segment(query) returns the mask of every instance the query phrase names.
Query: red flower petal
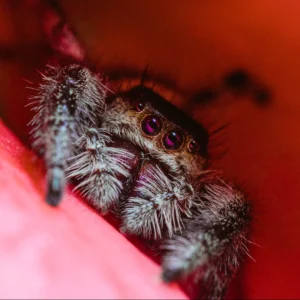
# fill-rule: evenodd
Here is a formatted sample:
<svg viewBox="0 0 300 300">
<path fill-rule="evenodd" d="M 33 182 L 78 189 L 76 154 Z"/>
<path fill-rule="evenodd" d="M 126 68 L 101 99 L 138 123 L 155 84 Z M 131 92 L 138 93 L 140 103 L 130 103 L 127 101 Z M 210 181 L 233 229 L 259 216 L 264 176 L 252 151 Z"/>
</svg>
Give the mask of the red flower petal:
<svg viewBox="0 0 300 300">
<path fill-rule="evenodd" d="M 187 298 L 176 285 L 167 286 L 160 281 L 160 268 L 131 244 L 109 224 L 68 191 L 60 208 L 49 207 L 44 201 L 44 176 L 40 162 L 18 142 L 16 138 L 0 122 L 0 218 L 2 222 L 0 229 L 0 298 L 9 298 L 119 298 L 157 298 L 164 299 Z"/>
</svg>

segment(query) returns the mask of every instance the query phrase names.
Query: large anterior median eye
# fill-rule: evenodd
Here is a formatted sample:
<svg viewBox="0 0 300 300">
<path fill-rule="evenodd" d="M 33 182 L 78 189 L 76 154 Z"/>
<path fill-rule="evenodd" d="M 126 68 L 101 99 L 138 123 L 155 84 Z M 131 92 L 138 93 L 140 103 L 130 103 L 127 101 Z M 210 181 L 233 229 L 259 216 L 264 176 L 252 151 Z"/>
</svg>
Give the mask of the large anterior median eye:
<svg viewBox="0 0 300 300">
<path fill-rule="evenodd" d="M 158 116 L 152 115 L 148 115 L 142 122 L 142 129 L 145 134 L 149 136 L 155 136 L 159 134 L 161 130 L 162 126 L 162 122 L 160 118 Z"/>
<path fill-rule="evenodd" d="M 184 139 L 183 133 L 178 130 L 171 130 L 164 135 L 163 139 L 163 143 L 166 149 L 171 150 L 176 150 L 180 148 L 183 143 Z"/>
</svg>

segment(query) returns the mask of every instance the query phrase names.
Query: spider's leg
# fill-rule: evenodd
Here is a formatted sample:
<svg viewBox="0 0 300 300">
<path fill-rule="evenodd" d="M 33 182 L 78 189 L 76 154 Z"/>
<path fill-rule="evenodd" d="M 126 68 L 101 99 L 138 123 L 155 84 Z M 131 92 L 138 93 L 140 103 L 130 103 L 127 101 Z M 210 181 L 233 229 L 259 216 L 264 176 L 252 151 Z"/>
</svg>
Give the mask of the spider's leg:
<svg viewBox="0 0 300 300">
<path fill-rule="evenodd" d="M 123 141 L 113 142 L 105 130 L 93 127 L 86 127 L 83 131 L 82 136 L 77 140 L 76 145 L 78 154 L 70 160 L 70 166 L 67 171 L 68 178 L 75 178 L 81 182 L 74 188 L 79 190 L 95 208 L 99 209 L 103 213 L 107 212 L 110 208 L 116 204 L 120 198 L 121 194 L 124 190 L 124 186 L 127 179 L 131 177 L 131 173 L 137 166 L 139 162 L 139 152 L 136 148 L 132 147 Z"/>
<path fill-rule="evenodd" d="M 201 202 L 198 208 L 198 212 L 186 224 L 184 231 L 168 241 L 164 246 L 166 251 L 163 257 L 163 278 L 165 282 L 170 282 L 183 279 L 190 275 L 200 284 L 200 296 L 209 299 L 222 299 L 226 292 L 231 279 L 237 271 L 240 261 L 247 252 L 247 242 L 246 235 L 250 220 L 250 208 L 243 195 L 227 185 L 221 184 L 206 184 L 200 196 Z"/>
<path fill-rule="evenodd" d="M 68 164 L 67 160 L 74 155 L 74 141 L 78 138 L 78 126 L 87 123 L 95 123 L 97 113 L 101 115 L 104 108 L 104 102 L 106 91 L 99 78 L 87 69 L 78 65 L 70 65 L 63 67 L 49 67 L 46 74 L 43 75 L 43 80 L 39 87 L 37 96 L 33 97 L 35 106 L 36 114 L 31 123 L 33 127 L 32 131 L 33 143 L 34 148 L 43 154 L 46 165 L 47 173 L 47 191 L 46 200 L 49 204 L 54 206 L 58 205 L 62 197 L 65 185 L 65 172 Z"/>
</svg>

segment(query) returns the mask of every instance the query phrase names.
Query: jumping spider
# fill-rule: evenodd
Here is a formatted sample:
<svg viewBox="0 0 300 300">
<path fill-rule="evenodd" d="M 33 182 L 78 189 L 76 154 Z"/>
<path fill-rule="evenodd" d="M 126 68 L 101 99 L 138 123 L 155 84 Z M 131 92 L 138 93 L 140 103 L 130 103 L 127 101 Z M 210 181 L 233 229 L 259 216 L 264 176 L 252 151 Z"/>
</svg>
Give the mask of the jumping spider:
<svg viewBox="0 0 300 300">
<path fill-rule="evenodd" d="M 250 219 L 250 206 L 242 194 L 218 176 L 208 171 L 206 166 L 208 159 L 207 147 L 208 141 L 208 133 L 201 125 L 197 124 L 150 89 L 140 85 L 133 88 L 128 91 L 114 94 L 109 91 L 103 78 L 78 62 L 48 68 L 44 74 L 34 101 L 35 116 L 31 123 L 32 127 L 33 146 L 43 154 L 47 171 L 47 188 L 46 201 L 53 206 L 58 205 L 63 195 L 66 182 L 72 179 L 76 180 L 76 187 L 87 200 L 102 213 L 114 210 L 120 217 L 123 231 L 129 234 L 139 235 L 145 238 L 163 241 L 162 277 L 165 282 L 173 282 L 193 274 L 195 281 L 201 285 L 201 297 L 217 299 L 223 298 L 231 279 L 238 269 L 241 258 L 248 252 L 246 235 Z"/>
</svg>

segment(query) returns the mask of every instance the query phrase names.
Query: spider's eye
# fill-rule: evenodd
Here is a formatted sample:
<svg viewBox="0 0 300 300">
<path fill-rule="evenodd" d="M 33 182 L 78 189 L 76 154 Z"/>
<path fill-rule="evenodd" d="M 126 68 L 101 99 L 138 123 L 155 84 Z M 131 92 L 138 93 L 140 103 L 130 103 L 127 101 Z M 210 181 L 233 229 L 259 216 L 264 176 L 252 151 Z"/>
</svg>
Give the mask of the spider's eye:
<svg viewBox="0 0 300 300">
<path fill-rule="evenodd" d="M 129 97 L 132 101 L 133 109 L 137 112 L 142 112 L 146 106 L 146 104 L 145 103 L 151 99 L 151 93 L 146 89 L 142 87 L 139 87 L 134 89 L 129 93 Z"/>
<path fill-rule="evenodd" d="M 166 149 L 171 150 L 176 150 L 180 148 L 184 140 L 182 132 L 181 132 L 177 130 L 171 130 L 164 135 L 163 139 L 163 143 Z"/>
<path fill-rule="evenodd" d="M 158 116 L 152 115 L 146 116 L 142 123 L 142 129 L 145 134 L 149 136 L 155 136 L 159 134 L 161 130 L 162 126 L 162 122 L 160 118 Z"/>
<path fill-rule="evenodd" d="M 141 112 L 143 111 L 145 107 L 145 103 L 144 103 L 140 101 L 135 101 L 134 106 L 134 110 L 137 112 Z"/>
<path fill-rule="evenodd" d="M 195 153 L 200 151 L 200 145 L 197 141 L 193 140 L 191 140 L 188 145 L 188 148 L 191 153 Z"/>
</svg>

